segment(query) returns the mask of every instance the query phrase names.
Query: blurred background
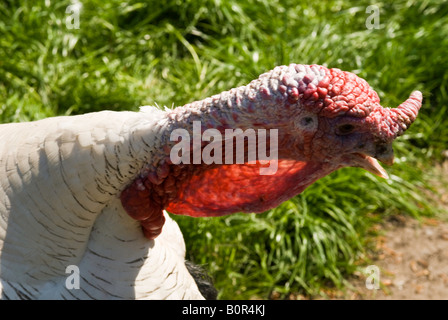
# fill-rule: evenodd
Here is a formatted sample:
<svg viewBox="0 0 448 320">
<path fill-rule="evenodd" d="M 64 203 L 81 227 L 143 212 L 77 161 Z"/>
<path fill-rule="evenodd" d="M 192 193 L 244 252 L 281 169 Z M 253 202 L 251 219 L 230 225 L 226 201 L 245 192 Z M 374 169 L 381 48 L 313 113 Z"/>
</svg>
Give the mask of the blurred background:
<svg viewBox="0 0 448 320">
<path fill-rule="evenodd" d="M 239 214 L 221 218 L 205 219 L 174 217 L 182 228 L 187 245 L 188 259 L 202 265 L 213 277 L 222 299 L 326 298 L 335 290 L 344 292 L 350 278 L 369 263 L 379 229 L 374 226 L 389 216 L 407 215 L 417 219 L 424 217 L 444 218 L 445 211 L 440 196 L 447 192 L 437 169 L 448 149 L 448 58 L 448 2 L 435 0 L 379 1 L 213 0 L 118 1 L 114 0 L 56 1 L 2 0 L 0 4 L 0 123 L 27 121 L 58 115 L 72 115 L 101 110 L 137 110 L 141 105 L 179 106 L 247 83 L 275 66 L 292 63 L 317 64 L 353 72 L 365 79 L 378 92 L 383 106 L 397 107 L 414 90 L 422 91 L 425 98 L 421 113 L 413 127 L 395 142 L 396 165 L 386 168 L 392 178 L 386 181 L 357 168 L 342 169 L 312 185 L 305 192 L 275 209 L 259 215 Z"/>
</svg>

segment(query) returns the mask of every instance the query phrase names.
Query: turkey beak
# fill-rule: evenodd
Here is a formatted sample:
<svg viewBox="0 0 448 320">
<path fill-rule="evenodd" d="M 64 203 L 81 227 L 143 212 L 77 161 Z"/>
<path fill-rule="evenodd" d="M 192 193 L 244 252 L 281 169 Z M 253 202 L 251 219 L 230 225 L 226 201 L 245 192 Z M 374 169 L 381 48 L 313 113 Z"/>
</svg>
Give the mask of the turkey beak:
<svg viewBox="0 0 448 320">
<path fill-rule="evenodd" d="M 354 166 L 360 167 L 380 177 L 385 179 L 389 179 L 389 177 L 385 169 L 378 163 L 377 159 L 374 158 L 363 154 L 357 154 L 357 156 L 355 160 Z"/>
<path fill-rule="evenodd" d="M 388 179 L 389 177 L 386 171 L 378 162 L 378 160 L 387 165 L 392 165 L 394 161 L 394 154 L 392 144 L 378 143 L 375 147 L 375 151 L 373 157 L 364 154 L 358 153 L 355 161 L 356 165 L 378 176 L 383 178 Z"/>
<path fill-rule="evenodd" d="M 383 163 L 387 165 L 393 165 L 394 161 L 394 153 L 391 142 L 388 144 L 380 144 L 376 145 L 376 151 L 374 157 Z"/>
</svg>

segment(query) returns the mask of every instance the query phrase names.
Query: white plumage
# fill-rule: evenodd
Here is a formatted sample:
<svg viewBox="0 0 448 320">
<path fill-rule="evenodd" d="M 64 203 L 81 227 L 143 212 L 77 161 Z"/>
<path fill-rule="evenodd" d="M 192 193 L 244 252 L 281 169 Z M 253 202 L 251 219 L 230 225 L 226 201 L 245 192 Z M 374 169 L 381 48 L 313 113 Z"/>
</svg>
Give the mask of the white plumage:
<svg viewBox="0 0 448 320">
<path fill-rule="evenodd" d="M 123 208 L 119 198 L 120 191 L 133 180 L 145 163 L 151 162 L 151 152 L 147 146 L 157 146 L 158 135 L 165 112 L 147 106 L 143 112 L 114 112 L 106 111 L 77 116 L 50 118 L 35 122 L 0 125 L 0 253 L 0 290 L 2 298 L 17 299 L 70 299 L 74 298 L 89 299 L 203 299 L 196 284 L 185 265 L 185 247 L 182 235 L 176 223 L 165 213 L 166 219 L 162 234 L 156 239 L 150 241 L 143 236 L 139 222 L 130 218 Z M 78 266 L 80 273 L 80 289 L 67 289 L 66 280 L 71 274 L 66 272 L 66 268 L 71 265 Z"/>
</svg>

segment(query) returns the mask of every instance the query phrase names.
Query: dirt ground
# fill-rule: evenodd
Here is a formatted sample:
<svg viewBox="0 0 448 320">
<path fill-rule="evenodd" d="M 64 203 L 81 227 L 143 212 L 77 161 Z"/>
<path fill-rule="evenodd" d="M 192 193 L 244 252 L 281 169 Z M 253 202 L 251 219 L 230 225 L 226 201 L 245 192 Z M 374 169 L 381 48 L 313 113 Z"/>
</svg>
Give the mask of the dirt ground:
<svg viewBox="0 0 448 320">
<path fill-rule="evenodd" d="M 448 223 L 435 219 L 424 219 L 420 222 L 408 217 L 397 216 L 392 218 L 384 224 L 385 235 L 378 238 L 378 253 L 372 264 L 379 268 L 380 288 L 370 290 L 366 288 L 366 275 L 360 274 L 351 281 L 354 288 L 346 294 L 345 299 L 370 299 L 393 300 L 419 300 L 448 299 Z"/>
<path fill-rule="evenodd" d="M 378 226 L 383 236 L 378 237 L 376 245 L 378 250 L 371 264 L 379 266 L 381 287 L 377 290 L 370 290 L 366 288 L 366 274 L 358 274 L 351 282 L 354 287 L 345 295 L 344 299 L 420 300 L 448 299 L 448 160 L 442 165 L 436 168 L 436 188 L 443 191 L 437 200 L 441 205 L 445 214 L 439 217 L 431 218 L 423 218 L 421 222 L 406 216 L 394 216 Z"/>
</svg>

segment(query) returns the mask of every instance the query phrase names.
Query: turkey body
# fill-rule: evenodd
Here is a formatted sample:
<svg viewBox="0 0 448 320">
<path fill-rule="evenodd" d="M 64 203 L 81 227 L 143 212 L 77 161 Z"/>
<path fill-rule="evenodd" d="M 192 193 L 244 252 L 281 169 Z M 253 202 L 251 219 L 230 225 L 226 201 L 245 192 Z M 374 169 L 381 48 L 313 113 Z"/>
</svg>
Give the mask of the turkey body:
<svg viewBox="0 0 448 320">
<path fill-rule="evenodd" d="M 126 137 L 142 124 L 146 128 L 153 128 L 153 123 L 159 119 L 162 113 L 155 108 L 149 112 L 101 112 L 78 116 L 53 118 L 34 122 L 30 125 L 25 123 L 0 125 L 0 155 L 0 250 L 0 289 L 3 298 L 14 299 L 104 299 L 108 298 L 125 299 L 202 299 L 201 294 L 185 265 L 185 247 L 182 235 L 176 223 L 167 216 L 163 233 L 157 239 L 149 241 L 142 234 L 140 224 L 125 213 L 118 196 L 122 186 L 130 182 L 138 172 L 141 160 L 150 161 L 149 154 L 139 160 L 138 151 L 131 150 L 132 142 Z M 79 270 L 79 289 L 68 287 L 65 283 L 73 273 L 67 271 L 67 266 L 76 266 Z M 150 144 L 157 138 L 145 129 L 146 144 Z"/>
</svg>

